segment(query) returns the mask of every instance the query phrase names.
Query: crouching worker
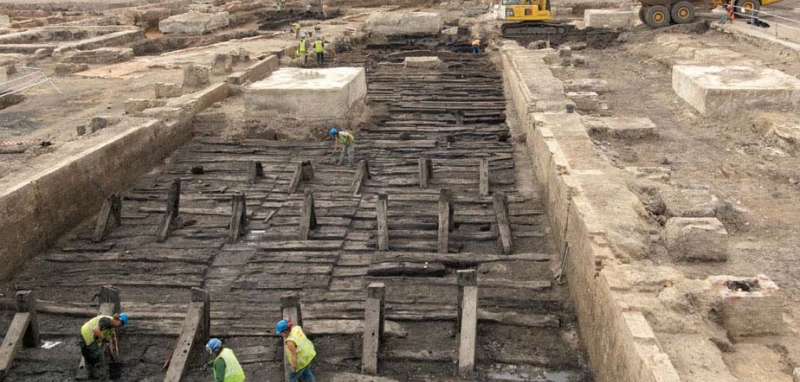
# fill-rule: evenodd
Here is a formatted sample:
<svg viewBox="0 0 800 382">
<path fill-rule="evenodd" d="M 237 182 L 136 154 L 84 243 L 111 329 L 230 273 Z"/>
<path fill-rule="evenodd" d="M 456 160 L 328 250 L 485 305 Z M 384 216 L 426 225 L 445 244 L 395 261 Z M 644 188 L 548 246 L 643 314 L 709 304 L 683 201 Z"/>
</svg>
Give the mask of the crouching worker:
<svg viewBox="0 0 800 382">
<path fill-rule="evenodd" d="M 216 338 L 212 338 L 206 346 L 206 350 L 215 358 L 208 363 L 213 369 L 214 382 L 241 382 L 245 380 L 245 375 L 233 351 L 223 346 L 222 341 Z"/>
<path fill-rule="evenodd" d="M 290 372 L 290 382 L 297 382 L 301 380 L 307 382 L 316 382 L 311 370 L 310 365 L 316 354 L 313 343 L 306 337 L 301 327 L 292 325 L 286 320 L 280 320 L 276 326 L 276 332 L 284 339 L 284 353 L 289 362 Z"/>
<path fill-rule="evenodd" d="M 79 344 L 84 360 L 89 379 L 97 379 L 96 370 L 98 364 L 103 361 L 103 357 L 101 347 L 104 341 L 110 338 L 114 329 L 124 327 L 128 321 L 128 315 L 125 313 L 119 313 L 112 316 L 106 315 L 99 315 L 89 320 L 81 327 L 79 339 Z"/>
<path fill-rule="evenodd" d="M 340 131 L 333 127 L 329 132 L 330 137 L 334 140 L 334 144 L 333 155 L 339 150 L 341 144 L 341 156 L 337 164 L 342 166 L 345 162 L 345 156 L 347 156 L 347 166 L 353 166 L 355 153 L 355 139 L 353 134 L 345 131 Z"/>
</svg>

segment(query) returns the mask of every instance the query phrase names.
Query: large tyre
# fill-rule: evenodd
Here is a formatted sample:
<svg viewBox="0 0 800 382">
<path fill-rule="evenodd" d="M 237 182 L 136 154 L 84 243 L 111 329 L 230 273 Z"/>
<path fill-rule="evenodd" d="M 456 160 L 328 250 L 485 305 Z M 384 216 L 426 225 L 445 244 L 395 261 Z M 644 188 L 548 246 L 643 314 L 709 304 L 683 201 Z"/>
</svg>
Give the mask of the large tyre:
<svg viewBox="0 0 800 382">
<path fill-rule="evenodd" d="M 643 23 L 645 23 L 645 14 L 646 6 L 642 5 L 639 10 L 638 12 L 639 20 Z"/>
<path fill-rule="evenodd" d="M 671 11 L 670 10 L 672 21 L 678 24 L 687 24 L 692 22 L 695 18 L 695 8 L 693 4 L 687 1 L 680 1 L 672 6 Z M 754 0 L 745 0 L 748 1 L 756 1 Z"/>
<path fill-rule="evenodd" d="M 667 26 L 670 24 L 670 15 L 668 10 L 665 6 L 661 5 L 654 5 L 646 8 L 645 12 L 645 23 L 652 28 L 659 28 Z"/>
<path fill-rule="evenodd" d="M 761 0 L 737 0 L 735 4 L 736 6 L 735 15 L 742 15 L 749 20 L 751 18 L 747 16 L 757 16 L 761 6 Z"/>
</svg>

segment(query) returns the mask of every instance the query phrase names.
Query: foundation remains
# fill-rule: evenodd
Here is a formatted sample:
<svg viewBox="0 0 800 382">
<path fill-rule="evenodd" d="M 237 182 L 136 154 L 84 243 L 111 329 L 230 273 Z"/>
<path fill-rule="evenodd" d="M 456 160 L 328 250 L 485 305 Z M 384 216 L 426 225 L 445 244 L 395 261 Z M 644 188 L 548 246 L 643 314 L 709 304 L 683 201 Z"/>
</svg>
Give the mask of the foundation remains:
<svg viewBox="0 0 800 382">
<path fill-rule="evenodd" d="M 766 108 L 770 109 L 783 108 L 796 108 L 800 103 L 800 80 L 775 69 L 749 67 L 745 66 L 689 66 L 677 65 L 673 67 L 672 83 L 674 91 L 701 113 L 705 115 L 715 115 L 729 113 L 744 109 Z"/>
<path fill-rule="evenodd" d="M 718 292 L 722 300 L 722 322 L 730 337 L 736 339 L 747 336 L 770 335 L 780 334 L 785 328 L 782 309 L 783 301 L 781 297 L 780 290 L 766 275 L 759 275 L 754 278 L 746 278 L 730 276 L 714 276 L 709 278 L 713 286 Z"/>
<path fill-rule="evenodd" d="M 365 29 L 368 33 L 389 36 L 438 35 L 442 28 L 443 24 L 442 16 L 438 13 L 426 12 L 386 12 L 384 13 L 374 13 L 370 15 L 365 24 Z"/>
</svg>

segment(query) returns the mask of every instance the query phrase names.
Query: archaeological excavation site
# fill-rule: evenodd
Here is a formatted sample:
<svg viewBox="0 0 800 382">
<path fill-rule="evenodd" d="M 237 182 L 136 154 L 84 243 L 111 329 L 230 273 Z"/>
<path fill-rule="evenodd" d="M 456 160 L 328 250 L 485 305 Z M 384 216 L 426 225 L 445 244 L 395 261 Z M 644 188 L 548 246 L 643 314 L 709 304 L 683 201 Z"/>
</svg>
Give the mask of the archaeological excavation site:
<svg viewBox="0 0 800 382">
<path fill-rule="evenodd" d="M 800 0 L 0 0 L 0 381 L 400 382 L 800 382 Z"/>
</svg>

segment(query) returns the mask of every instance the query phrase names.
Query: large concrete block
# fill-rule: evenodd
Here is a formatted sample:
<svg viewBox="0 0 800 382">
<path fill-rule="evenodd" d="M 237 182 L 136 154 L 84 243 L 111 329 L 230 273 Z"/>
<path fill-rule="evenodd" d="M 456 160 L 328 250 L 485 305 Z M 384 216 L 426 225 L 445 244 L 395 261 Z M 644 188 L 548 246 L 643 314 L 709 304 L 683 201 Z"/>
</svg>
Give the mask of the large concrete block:
<svg viewBox="0 0 800 382">
<path fill-rule="evenodd" d="M 202 34 L 228 26 L 229 20 L 227 12 L 211 13 L 203 13 L 191 11 L 187 13 L 172 16 L 159 22 L 159 30 L 164 34 L 173 33 Z"/>
<path fill-rule="evenodd" d="M 568 80 L 564 82 L 564 87 L 567 92 L 594 92 L 598 94 L 602 94 L 607 93 L 610 91 L 609 85 L 607 81 L 599 79 L 587 78 L 579 79 Z"/>
<path fill-rule="evenodd" d="M 154 84 L 155 96 L 158 99 L 165 98 L 169 98 L 180 97 L 182 94 L 182 90 L 180 86 L 173 83 L 168 83 L 158 82 Z"/>
<path fill-rule="evenodd" d="M 722 324 L 734 340 L 749 336 L 774 335 L 782 334 L 786 328 L 783 319 L 783 299 L 778 286 L 765 275 L 759 275 L 754 278 L 749 278 L 730 276 L 711 276 L 709 280 L 721 299 Z"/>
<path fill-rule="evenodd" d="M 590 134 L 595 135 L 606 135 L 622 139 L 637 139 L 655 136 L 657 134 L 656 130 L 656 126 L 651 119 L 643 117 L 605 117 L 601 118 L 588 118 L 585 122 Z"/>
<path fill-rule="evenodd" d="M 279 116 L 287 116 L 303 120 L 348 120 L 348 113 L 354 105 L 363 101 L 366 95 L 366 83 L 364 68 L 340 67 L 320 70 L 310 70 L 295 68 L 284 68 L 274 72 L 264 80 L 252 83 L 244 89 L 246 115 L 248 119 Z"/>
<path fill-rule="evenodd" d="M 75 50 L 64 53 L 64 51 L 57 59 L 58 61 L 68 63 L 102 64 L 106 64 L 122 62 L 132 59 L 135 56 L 132 48 L 126 48 L 109 47 L 105 48 L 100 48 L 92 50 Z"/>
<path fill-rule="evenodd" d="M 715 218 L 691 218 L 673 217 L 668 220 L 665 227 L 668 250 L 679 259 L 695 261 L 726 261 L 728 256 L 728 234 L 721 222 Z"/>
<path fill-rule="evenodd" d="M 594 92 L 569 92 L 565 95 L 575 103 L 577 109 L 582 111 L 589 112 L 593 112 L 599 110 L 600 106 L 600 99 L 598 94 Z"/>
<path fill-rule="evenodd" d="M 438 57 L 434 56 L 430 56 L 426 57 L 406 57 L 404 61 L 404 68 L 414 68 L 435 69 L 443 67 L 443 63 Z"/>
<path fill-rule="evenodd" d="M 584 13 L 584 22 L 587 27 L 602 28 L 628 28 L 636 25 L 638 18 L 637 12 L 633 10 L 605 9 L 587 9 Z"/>
<path fill-rule="evenodd" d="M 438 35 L 442 29 L 443 23 L 442 17 L 439 13 L 427 12 L 375 12 L 370 15 L 365 24 L 365 31 L 369 33 L 389 36 L 392 35 Z"/>
<path fill-rule="evenodd" d="M 704 115 L 713 115 L 726 114 L 743 110 L 772 109 L 786 107 L 798 107 L 800 103 L 800 80 L 775 69 L 740 66 L 696 66 L 674 65 L 672 81 L 674 91 L 682 98 Z"/>
</svg>

